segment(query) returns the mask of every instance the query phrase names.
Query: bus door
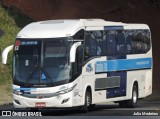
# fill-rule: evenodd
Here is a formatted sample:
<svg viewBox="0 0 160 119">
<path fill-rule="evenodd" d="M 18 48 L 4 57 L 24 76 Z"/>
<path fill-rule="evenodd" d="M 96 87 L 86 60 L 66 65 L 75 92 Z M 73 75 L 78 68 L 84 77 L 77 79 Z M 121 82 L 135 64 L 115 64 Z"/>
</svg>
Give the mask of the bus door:
<svg viewBox="0 0 160 119">
<path fill-rule="evenodd" d="M 109 30 L 105 31 L 107 32 L 106 42 L 107 48 L 107 79 L 110 79 L 106 82 L 108 82 L 110 86 L 107 90 L 106 98 L 111 98 L 123 96 L 126 96 L 126 84 L 127 72 L 125 71 L 123 71 L 123 67 L 120 62 L 121 60 L 126 59 L 125 48 L 125 36 L 122 31 L 123 30 Z"/>
</svg>

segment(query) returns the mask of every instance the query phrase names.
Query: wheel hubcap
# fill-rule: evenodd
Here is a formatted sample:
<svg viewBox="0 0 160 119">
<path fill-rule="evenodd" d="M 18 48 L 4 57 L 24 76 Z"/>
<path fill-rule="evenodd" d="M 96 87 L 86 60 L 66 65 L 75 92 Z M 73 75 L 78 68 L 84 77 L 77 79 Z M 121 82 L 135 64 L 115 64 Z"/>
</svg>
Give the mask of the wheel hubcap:
<svg viewBox="0 0 160 119">
<path fill-rule="evenodd" d="M 90 98 L 87 94 L 87 106 L 91 105 L 90 104 Z"/>
<path fill-rule="evenodd" d="M 136 103 L 137 101 L 137 94 L 135 90 L 133 93 L 133 102 Z"/>
</svg>

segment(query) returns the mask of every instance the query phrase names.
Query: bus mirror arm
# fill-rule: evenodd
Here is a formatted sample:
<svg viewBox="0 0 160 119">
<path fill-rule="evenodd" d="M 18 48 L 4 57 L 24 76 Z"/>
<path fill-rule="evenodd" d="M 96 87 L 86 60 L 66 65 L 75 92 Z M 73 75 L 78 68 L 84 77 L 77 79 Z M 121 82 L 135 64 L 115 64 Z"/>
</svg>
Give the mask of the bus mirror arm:
<svg viewBox="0 0 160 119">
<path fill-rule="evenodd" d="M 14 45 L 11 45 L 7 47 L 3 50 L 2 55 L 2 64 L 7 64 L 8 53 L 13 49 Z"/>
<path fill-rule="evenodd" d="M 70 50 L 70 62 L 73 62 L 71 63 L 75 62 L 76 56 L 76 51 L 79 45 L 80 47 L 81 43 L 82 42 L 77 42 L 73 44 Z"/>
</svg>

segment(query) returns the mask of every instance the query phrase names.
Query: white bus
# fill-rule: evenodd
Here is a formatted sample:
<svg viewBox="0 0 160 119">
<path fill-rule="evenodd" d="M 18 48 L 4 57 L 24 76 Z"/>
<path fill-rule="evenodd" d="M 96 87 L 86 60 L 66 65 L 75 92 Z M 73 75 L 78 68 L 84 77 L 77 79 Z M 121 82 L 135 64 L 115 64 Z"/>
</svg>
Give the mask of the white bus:
<svg viewBox="0 0 160 119">
<path fill-rule="evenodd" d="M 112 22 L 99 19 L 81 19 L 77 20 L 55 20 L 36 22 L 29 24 L 20 31 L 17 36 L 13 47 L 14 51 L 13 62 L 13 103 L 15 108 L 49 108 L 56 107 L 60 108 L 71 107 L 80 107 L 81 110 L 85 112 L 94 107 L 96 103 L 109 102 L 115 102 L 122 106 L 135 107 L 137 104 L 137 99 L 146 97 L 152 93 L 152 57 L 151 36 L 149 27 L 144 24 L 127 24 L 119 22 Z M 12 45 L 4 50 L 3 55 L 3 63 L 6 64 L 7 54 L 12 49 Z"/>
</svg>

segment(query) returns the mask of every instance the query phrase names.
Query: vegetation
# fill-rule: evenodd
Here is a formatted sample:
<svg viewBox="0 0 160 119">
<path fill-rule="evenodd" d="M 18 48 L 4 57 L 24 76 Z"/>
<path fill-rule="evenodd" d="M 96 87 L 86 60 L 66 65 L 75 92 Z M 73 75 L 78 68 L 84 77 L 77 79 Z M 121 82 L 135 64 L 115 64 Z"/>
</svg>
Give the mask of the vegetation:
<svg viewBox="0 0 160 119">
<path fill-rule="evenodd" d="M 33 20 L 22 14 L 16 9 L 12 8 L 8 8 L 2 7 L 0 4 L 0 28 L 3 32 L 3 36 L 1 37 L 0 38 L 0 55 L 3 50 L 4 48 L 10 45 L 14 44 L 15 39 L 16 35 L 20 30 L 22 28 L 26 25 L 33 21 Z M 4 66 L 1 64 L 2 60 L 1 55 L 0 58 L 0 105 L 11 102 L 12 100 L 12 65 L 12 53 L 10 53 L 9 56 L 7 65 Z"/>
</svg>

